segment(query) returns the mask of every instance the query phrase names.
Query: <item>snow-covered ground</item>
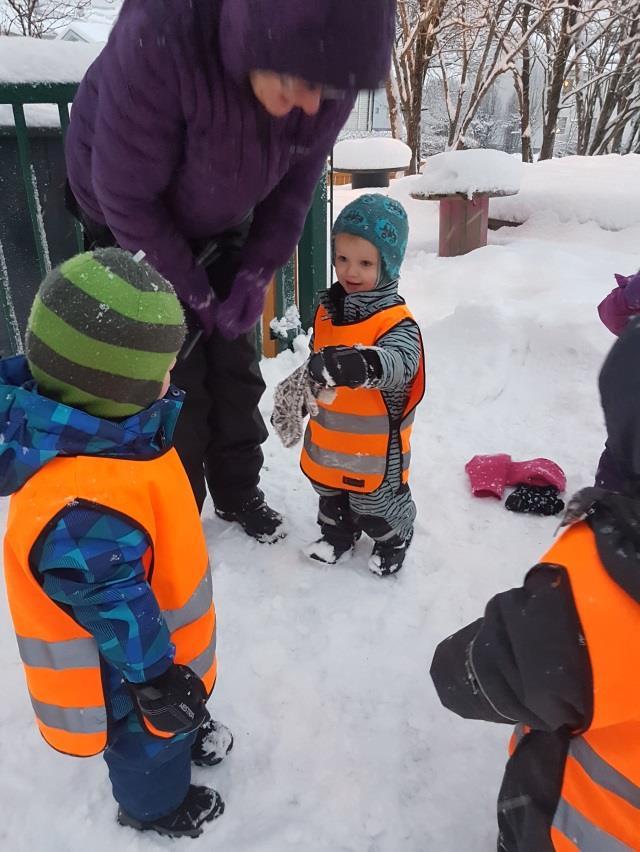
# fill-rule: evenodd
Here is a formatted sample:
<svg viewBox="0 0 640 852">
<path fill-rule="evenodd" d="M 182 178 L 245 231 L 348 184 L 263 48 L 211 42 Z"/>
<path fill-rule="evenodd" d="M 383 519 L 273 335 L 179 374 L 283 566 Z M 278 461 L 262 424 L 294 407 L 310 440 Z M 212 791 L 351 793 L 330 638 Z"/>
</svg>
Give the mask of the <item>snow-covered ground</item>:
<svg viewBox="0 0 640 852">
<path fill-rule="evenodd" d="M 208 503 L 203 518 L 212 553 L 219 624 L 220 677 L 212 704 L 214 714 L 233 728 L 237 743 L 227 762 L 214 770 L 195 770 L 195 779 L 215 785 L 227 801 L 227 811 L 190 849 L 277 852 L 495 852 L 495 802 L 510 732 L 508 728 L 459 720 L 441 708 L 427 673 L 436 642 L 479 614 L 491 594 L 517 583 L 552 540 L 558 520 L 508 514 L 498 501 L 471 498 L 463 466 L 475 453 L 509 452 L 518 460 L 546 454 L 564 467 L 571 491 L 590 483 L 604 437 L 596 387 L 597 371 L 612 338 L 597 318 L 596 305 L 613 285 L 613 272 L 634 272 L 640 265 L 640 223 L 612 233 L 591 222 L 562 224 L 556 217 L 537 216 L 524 226 L 492 233 L 489 246 L 463 258 L 437 259 L 437 204 L 410 199 L 416 178 L 393 183 L 391 193 L 408 205 L 413 230 L 401 288 L 423 329 L 428 359 L 428 393 L 416 420 L 411 481 L 419 511 L 415 538 L 404 569 L 396 578 L 378 579 L 365 568 L 370 545 L 362 540 L 353 561 L 331 568 L 306 563 L 299 548 L 316 535 L 314 495 L 298 468 L 298 452 L 284 450 L 273 436 L 267 443 L 263 484 L 270 501 L 286 513 L 291 533 L 285 542 L 270 547 L 251 542 L 237 530 L 216 519 Z M 119 829 L 102 759 L 76 760 L 57 754 L 42 743 L 34 725 L 6 606 L 1 600 L 0 653 L 4 699 L 0 704 L 0 847 L 13 852 L 147 852 L 179 848 L 176 842 Z M 304 357 L 299 350 L 263 364 L 269 388 L 262 405 L 268 419 L 274 386 Z M 350 190 L 335 191 L 339 207 L 353 196 Z"/>
<path fill-rule="evenodd" d="M 492 199 L 490 203 L 490 215 L 495 218 L 519 223 L 529 221 L 544 211 L 545 218 L 553 217 L 562 222 L 576 221 L 581 222 L 596 221 L 604 230 L 622 230 L 640 222 L 640 195 L 631 188 L 638 186 L 640 181 L 640 154 L 623 155 L 611 154 L 606 156 L 592 157 L 573 156 L 542 161 L 522 166 L 522 180 L 519 194 L 509 197 Z"/>
</svg>

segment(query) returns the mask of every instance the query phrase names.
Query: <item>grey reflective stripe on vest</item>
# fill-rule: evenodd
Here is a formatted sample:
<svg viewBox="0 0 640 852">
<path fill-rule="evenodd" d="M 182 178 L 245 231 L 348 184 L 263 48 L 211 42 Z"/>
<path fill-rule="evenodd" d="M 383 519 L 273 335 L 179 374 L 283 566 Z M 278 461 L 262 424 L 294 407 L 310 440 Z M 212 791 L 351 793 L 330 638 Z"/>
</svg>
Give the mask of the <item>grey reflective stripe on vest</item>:
<svg viewBox="0 0 640 852">
<path fill-rule="evenodd" d="M 99 657 L 96 642 L 91 638 L 87 638 L 55 642 L 46 642 L 41 640 L 18 636 L 17 639 L 20 655 L 24 664 L 34 668 L 44 668 L 58 670 L 85 668 L 93 668 L 99 666 Z"/>
<path fill-rule="evenodd" d="M 309 431 L 305 435 L 304 447 L 310 458 L 317 464 L 323 467 L 332 468 L 360 474 L 377 474 L 384 475 L 387 465 L 387 455 L 382 456 L 354 455 L 321 448 L 312 442 Z"/>
<path fill-rule="evenodd" d="M 360 415 L 336 412 L 320 406 L 318 414 L 312 420 L 327 430 L 362 435 L 388 435 L 390 431 L 390 421 L 388 415 L 376 416 Z"/>
<path fill-rule="evenodd" d="M 413 425 L 415 418 L 415 407 L 403 420 L 401 424 L 401 431 Z"/>
<path fill-rule="evenodd" d="M 104 733 L 107 723 L 107 715 L 104 707 L 70 708 L 44 703 L 30 696 L 33 707 L 37 717 L 46 726 L 63 730 L 71 733 L 82 734 Z"/>
<path fill-rule="evenodd" d="M 553 826 L 564 835 L 582 852 L 633 852 L 633 848 L 625 844 L 608 833 L 598 827 L 588 820 L 565 800 L 561 798 L 554 817 Z"/>
<path fill-rule="evenodd" d="M 207 566 L 204 576 L 190 598 L 184 606 L 176 609 L 163 611 L 163 616 L 171 633 L 196 621 L 208 612 L 212 603 L 212 580 L 209 566 Z"/>
<path fill-rule="evenodd" d="M 600 757 L 583 737 L 576 737 L 572 741 L 568 752 L 582 767 L 594 783 L 608 790 L 626 801 L 635 808 L 640 809 L 640 788 Z M 640 823 L 640 812 L 638 815 Z"/>
<path fill-rule="evenodd" d="M 409 469 L 411 460 L 411 451 L 409 451 L 405 453 L 404 452 L 402 457 L 403 467 L 403 471 L 405 471 Z"/>
<path fill-rule="evenodd" d="M 516 744 L 517 746 L 526 735 L 525 727 L 522 723 L 518 723 L 515 727 L 513 732 L 516 740 Z"/>
<path fill-rule="evenodd" d="M 85 638 L 55 642 L 49 642 L 37 639 L 17 636 L 18 645 L 23 664 L 35 668 L 46 668 L 56 670 L 68 670 L 82 668 L 96 668 L 100 664 L 97 644 L 93 638 Z M 172 632 L 197 620 L 209 611 L 212 601 L 212 583 L 210 570 L 208 566 L 205 574 L 191 597 L 183 607 L 163 612 L 168 628 Z"/>
<path fill-rule="evenodd" d="M 210 642 L 205 650 L 195 658 L 186 664 L 202 679 L 207 672 L 211 669 L 215 658 L 216 648 L 216 635 L 214 631 Z"/>
</svg>

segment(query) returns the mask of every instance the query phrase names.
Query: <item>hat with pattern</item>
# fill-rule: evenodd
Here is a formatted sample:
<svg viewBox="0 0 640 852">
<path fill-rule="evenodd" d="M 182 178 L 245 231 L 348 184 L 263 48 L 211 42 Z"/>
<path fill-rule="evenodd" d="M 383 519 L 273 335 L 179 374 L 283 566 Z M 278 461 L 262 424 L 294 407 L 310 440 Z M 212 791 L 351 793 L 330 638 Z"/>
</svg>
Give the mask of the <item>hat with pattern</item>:
<svg viewBox="0 0 640 852">
<path fill-rule="evenodd" d="M 344 208 L 337 218 L 332 231 L 332 236 L 343 233 L 362 238 L 373 244 L 378 249 L 382 263 L 382 272 L 380 284 L 384 284 L 398 279 L 406 250 L 409 232 L 409 226 L 407 214 L 402 204 L 395 199 L 379 194 L 364 194 Z"/>
<path fill-rule="evenodd" d="M 25 351 L 29 366 L 41 393 L 65 404 L 101 418 L 125 418 L 146 408 L 159 397 L 164 379 L 184 340 L 185 332 L 183 311 L 171 285 L 145 261 L 135 261 L 131 254 L 116 248 L 105 248 L 75 256 L 50 272 L 41 284 L 30 313 L 26 334 Z"/>
</svg>

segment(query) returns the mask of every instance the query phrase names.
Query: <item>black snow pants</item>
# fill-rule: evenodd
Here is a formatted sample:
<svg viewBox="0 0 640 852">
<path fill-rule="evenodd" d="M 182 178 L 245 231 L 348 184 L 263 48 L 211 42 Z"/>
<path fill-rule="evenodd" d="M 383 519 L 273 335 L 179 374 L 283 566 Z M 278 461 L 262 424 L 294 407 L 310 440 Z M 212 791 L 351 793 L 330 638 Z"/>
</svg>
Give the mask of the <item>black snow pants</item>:
<svg viewBox="0 0 640 852">
<path fill-rule="evenodd" d="M 197 322 L 189 310 L 185 309 L 189 331 L 186 343 L 172 373 L 172 382 L 187 393 L 174 435 L 174 444 L 188 477 L 200 511 L 206 498 L 207 486 L 217 508 L 231 513 L 257 495 L 263 456 L 261 445 L 269 434 L 257 406 L 266 388 L 261 374 L 253 332 L 228 341 L 216 331 L 206 341 L 198 332 Z M 194 255 L 202 258 L 213 290 L 217 298 L 224 299 L 229 293 L 251 222 L 250 215 L 240 225 L 220 235 L 193 244 Z M 68 185 L 66 198 L 68 210 L 83 224 L 86 250 L 118 245 L 109 227 L 95 222 L 80 209 Z"/>
</svg>

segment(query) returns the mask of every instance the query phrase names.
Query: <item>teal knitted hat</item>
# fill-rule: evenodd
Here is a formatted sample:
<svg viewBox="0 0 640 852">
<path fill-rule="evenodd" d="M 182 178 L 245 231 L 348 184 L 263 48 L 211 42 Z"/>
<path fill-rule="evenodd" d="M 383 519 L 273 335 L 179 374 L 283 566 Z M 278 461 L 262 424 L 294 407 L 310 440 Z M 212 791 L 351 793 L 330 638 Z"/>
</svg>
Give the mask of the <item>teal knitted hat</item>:
<svg viewBox="0 0 640 852">
<path fill-rule="evenodd" d="M 343 233 L 363 238 L 374 245 L 378 249 L 382 264 L 382 281 L 393 281 L 398 279 L 406 250 L 409 233 L 409 224 L 407 214 L 403 206 L 396 200 L 380 194 L 364 194 L 344 208 L 337 218 L 332 231 L 332 236 Z"/>
<path fill-rule="evenodd" d="M 25 353 L 33 376 L 41 393 L 65 404 L 101 418 L 114 419 L 128 417 L 146 408 L 159 397 L 164 379 L 184 340 L 185 332 L 183 311 L 171 285 L 147 263 L 135 261 L 129 253 L 116 248 L 107 248 L 75 256 L 50 272 L 41 284 L 30 313 L 26 334 Z"/>
</svg>

